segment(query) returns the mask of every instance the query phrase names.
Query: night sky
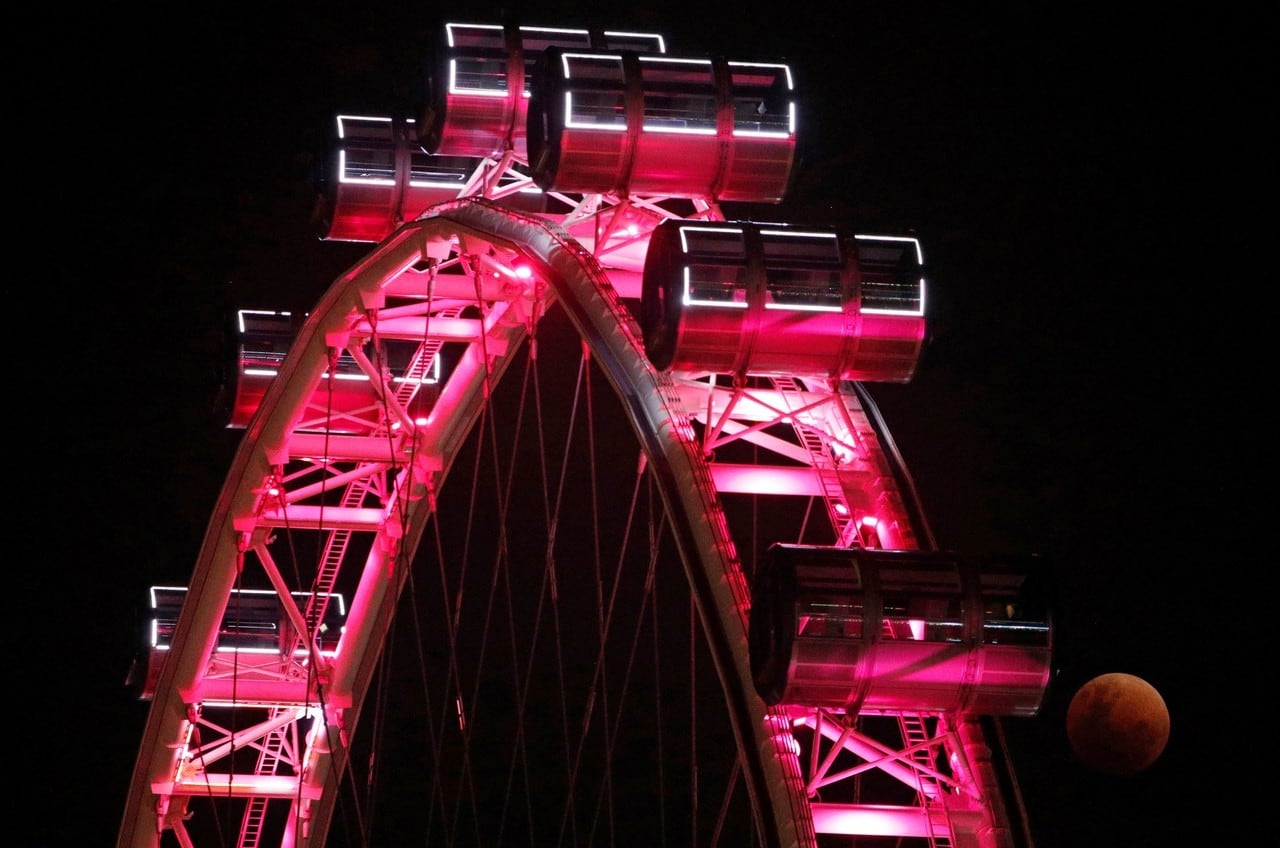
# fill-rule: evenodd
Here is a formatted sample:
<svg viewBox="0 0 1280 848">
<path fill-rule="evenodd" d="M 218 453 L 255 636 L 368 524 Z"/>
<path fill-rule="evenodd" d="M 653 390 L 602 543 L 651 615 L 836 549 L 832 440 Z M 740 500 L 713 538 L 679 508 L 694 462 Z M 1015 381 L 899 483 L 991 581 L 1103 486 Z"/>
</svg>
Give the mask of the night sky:
<svg viewBox="0 0 1280 848">
<path fill-rule="evenodd" d="M 1039 552 L 1054 559 L 1060 584 L 1059 673 L 1042 717 L 1005 722 L 1039 848 L 1182 844 L 1189 831 L 1222 846 L 1248 834 L 1248 811 L 1265 804 L 1268 713 L 1250 690 L 1262 686 L 1240 618 L 1260 572 L 1241 542 L 1256 527 L 1244 505 L 1258 495 L 1243 476 L 1265 458 L 1240 424 L 1260 414 L 1236 387 L 1260 370 L 1237 313 L 1260 309 L 1243 242 L 1220 194 L 1246 167 L 1214 129 L 1228 125 L 1227 107 L 1204 77 L 1223 51 L 1219 24 L 1163 11 L 1159 21 L 1065 6 L 1004 2 L 941 12 L 927 4 L 852 3 L 833 22 L 828 4 L 711 3 L 697 22 L 681 14 L 691 3 L 650 3 L 648 12 L 583 17 L 580 3 L 547 3 L 513 12 L 532 25 L 599 25 L 664 32 L 670 53 L 791 62 L 800 92 L 802 142 L 796 185 L 773 219 L 845 226 L 861 232 L 916 233 L 928 263 L 930 340 L 914 382 L 871 389 L 918 485 L 939 544 L 957 550 Z M 30 387 L 54 414 L 35 421 L 39 484 L 49 486 L 19 587 L 37 594 L 40 649 L 23 685 L 45 718 L 34 749 L 37 844 L 113 845 L 146 712 L 124 684 L 150 584 L 186 580 L 240 432 L 220 429 L 214 415 L 223 346 L 222 310 L 232 305 L 309 309 L 338 273 L 370 247 L 319 242 L 310 228 L 312 158 L 329 119 L 340 110 L 388 114 L 405 109 L 419 64 L 443 23 L 433 5 L 369 3 L 348 10 L 322 3 L 297 12 L 192 8 L 183 23 L 112 17 L 115 36 L 96 38 L 96 20 L 81 20 L 83 74 L 50 127 L 65 173 L 53 184 L 57 210 L 43 228 L 70 221 L 38 260 L 69 282 L 50 311 L 59 349 Z M 1137 674 L 1161 690 L 1173 718 L 1165 756 L 1136 778 L 1099 776 L 1074 763 L 1062 728 L 1067 696 L 1086 679 L 1109 670 Z M 500 23 L 498 8 L 479 4 L 446 19 Z M 1224 748 L 1242 742 L 1241 773 L 1228 775 Z"/>
</svg>

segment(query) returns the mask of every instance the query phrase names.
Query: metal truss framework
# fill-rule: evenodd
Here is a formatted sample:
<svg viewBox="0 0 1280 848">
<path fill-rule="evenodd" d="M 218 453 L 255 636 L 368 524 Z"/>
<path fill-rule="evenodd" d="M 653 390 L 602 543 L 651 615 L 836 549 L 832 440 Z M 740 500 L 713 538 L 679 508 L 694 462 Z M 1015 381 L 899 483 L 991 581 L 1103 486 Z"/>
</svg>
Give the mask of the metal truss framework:
<svg viewBox="0 0 1280 848">
<path fill-rule="evenodd" d="M 408 572 L 449 470 L 503 372 L 549 310 L 560 304 L 622 398 L 667 506 L 713 648 L 762 844 L 821 846 L 827 833 L 901 837 L 907 845 L 1001 848 L 1015 844 L 978 717 L 924 713 L 851 715 L 791 705 L 768 708 L 752 692 L 745 637 L 749 591 L 725 505 L 740 499 L 800 498 L 822 504 L 832 545 L 912 549 L 932 545 L 905 467 L 866 392 L 856 385 L 805 374 L 751 378 L 711 373 L 658 373 L 647 363 L 629 303 L 636 296 L 648 233 L 667 217 L 725 219 L 718 205 L 706 199 L 551 195 L 557 213 L 519 213 L 503 205 L 504 198 L 532 185 L 510 155 L 481 163 L 461 197 L 406 223 L 332 284 L 308 319 L 249 428 L 217 504 L 154 696 L 118 845 L 197 844 L 188 820 L 193 799 L 216 798 L 239 804 L 236 846 L 325 844 L 352 742 Z M 247 581 L 276 590 L 294 635 L 285 652 L 263 654 L 217 650 L 221 623 Z M 330 376 L 339 355 L 353 358 L 370 401 L 333 417 Z M 303 530 L 320 534 L 322 549 L 302 580 L 281 564 L 281 541 Z M 337 650 L 321 648 L 319 631 L 328 598 L 352 591 L 346 629 Z M 408 376 L 394 379 L 372 351 L 391 339 L 416 346 Z M 443 357 L 447 373 L 433 386 L 424 378 Z"/>
</svg>

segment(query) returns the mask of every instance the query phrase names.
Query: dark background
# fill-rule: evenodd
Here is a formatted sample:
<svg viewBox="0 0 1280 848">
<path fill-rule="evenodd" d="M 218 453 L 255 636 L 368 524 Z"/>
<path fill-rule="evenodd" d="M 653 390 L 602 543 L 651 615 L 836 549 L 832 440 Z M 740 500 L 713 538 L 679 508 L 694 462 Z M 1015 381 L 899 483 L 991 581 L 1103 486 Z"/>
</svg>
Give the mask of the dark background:
<svg viewBox="0 0 1280 848">
<path fill-rule="evenodd" d="M 568 2 L 506 9 L 528 24 L 644 29 L 667 35 L 669 53 L 791 62 L 800 92 L 802 153 L 792 194 L 766 217 L 920 236 L 928 266 L 931 340 L 912 384 L 872 388 L 920 491 L 940 545 L 961 550 L 1037 551 L 1057 562 L 1060 589 L 1059 674 L 1040 718 L 1005 722 L 1040 848 L 1186 844 L 1189 832 L 1210 845 L 1240 844 L 1267 810 L 1265 678 L 1245 628 L 1263 572 L 1246 473 L 1265 459 L 1247 424 L 1269 406 L 1244 384 L 1260 373 L 1251 322 L 1265 306 L 1240 227 L 1250 217 L 1247 96 L 1238 88 L 1236 37 L 1258 24 L 1161 9 L 1158 18 L 1114 8 L 1031 4 L 805 3 L 691 4 L 664 2 L 617 14 Z M 36 594 L 30 674 L 39 731 L 31 735 L 38 844 L 113 845 L 146 708 L 124 685 L 149 585 L 186 580 L 239 434 L 215 423 L 226 306 L 311 307 L 338 273 L 369 248 L 319 242 L 311 231 L 313 155 L 337 111 L 400 112 L 408 103 L 419 66 L 444 20 L 501 23 L 500 8 L 371 3 L 195 7 L 152 15 L 102 10 L 67 16 L 73 34 L 49 60 L 75 56 L 82 71 L 47 97 L 46 133 L 23 133 L 17 171 L 57 150 L 58 178 L 37 189 L 34 274 L 20 290 L 37 296 L 12 315 L 24 326 L 43 310 L 59 340 L 51 358 L 39 357 L 28 397 L 40 399 L 29 477 L 47 489 L 20 549 L 19 589 Z M 1172 736 L 1161 760 L 1135 778 L 1105 777 L 1075 763 L 1063 730 L 1066 699 L 1083 681 L 1108 670 L 1135 673 L 1160 689 L 1172 715 Z"/>
</svg>

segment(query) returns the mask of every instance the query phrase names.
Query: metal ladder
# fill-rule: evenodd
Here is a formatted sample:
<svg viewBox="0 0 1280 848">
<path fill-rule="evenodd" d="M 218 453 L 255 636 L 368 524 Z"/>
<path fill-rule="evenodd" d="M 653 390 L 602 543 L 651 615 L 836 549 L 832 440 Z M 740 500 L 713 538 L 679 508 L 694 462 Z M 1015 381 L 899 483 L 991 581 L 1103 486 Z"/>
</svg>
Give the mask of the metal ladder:
<svg viewBox="0 0 1280 848">
<path fill-rule="evenodd" d="M 908 759 L 917 767 L 915 771 L 919 787 L 920 805 L 925 809 L 929 828 L 929 839 L 931 848 L 952 848 L 951 830 L 946 820 L 945 807 L 942 802 L 944 787 L 932 773 L 936 768 L 933 759 L 934 746 L 927 744 L 930 740 L 924 716 L 913 713 L 900 713 L 898 719 Z M 939 810 L 943 813 L 940 819 L 934 813 Z"/>
<path fill-rule="evenodd" d="M 792 416 L 792 423 L 798 438 L 811 457 L 811 464 L 818 477 L 829 516 L 837 536 L 837 546 L 846 547 L 860 544 L 856 523 L 837 470 L 835 461 L 825 438 L 818 428 L 808 426 L 802 419 L 805 413 L 799 413 Z M 804 407 L 800 399 L 803 390 L 795 378 L 788 376 L 776 376 L 771 379 L 775 389 L 784 401 L 788 410 Z"/>
</svg>

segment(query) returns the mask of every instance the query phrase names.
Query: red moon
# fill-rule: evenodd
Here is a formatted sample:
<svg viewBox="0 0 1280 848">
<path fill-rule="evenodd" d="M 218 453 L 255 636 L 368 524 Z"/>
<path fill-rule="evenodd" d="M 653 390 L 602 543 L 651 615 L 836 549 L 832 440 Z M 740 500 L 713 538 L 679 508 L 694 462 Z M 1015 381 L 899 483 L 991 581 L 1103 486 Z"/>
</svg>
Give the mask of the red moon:
<svg viewBox="0 0 1280 848">
<path fill-rule="evenodd" d="M 1086 765 L 1101 772 L 1125 776 L 1139 773 L 1151 765 L 1164 750 L 1170 732 L 1170 718 L 1165 702 L 1157 690 L 1143 679 L 1126 673 L 1107 673 L 1094 678 L 1083 685 L 1072 698 L 1067 713 L 1067 734 L 1076 756 Z"/>
</svg>

